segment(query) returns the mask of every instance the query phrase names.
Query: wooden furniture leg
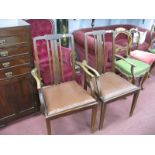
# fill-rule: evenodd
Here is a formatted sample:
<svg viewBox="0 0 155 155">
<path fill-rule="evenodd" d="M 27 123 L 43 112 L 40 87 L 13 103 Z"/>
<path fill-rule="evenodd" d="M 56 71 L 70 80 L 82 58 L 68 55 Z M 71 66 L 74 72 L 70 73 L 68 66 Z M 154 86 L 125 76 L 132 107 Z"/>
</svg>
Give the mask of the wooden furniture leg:
<svg viewBox="0 0 155 155">
<path fill-rule="evenodd" d="M 139 94 L 140 91 L 139 91 L 134 94 L 132 103 L 129 116 L 132 116 L 133 114 L 133 112 L 135 108 Z"/>
<path fill-rule="evenodd" d="M 51 135 L 51 128 L 50 119 L 46 119 L 47 134 L 50 135 Z"/>
<path fill-rule="evenodd" d="M 91 123 L 91 131 L 94 132 L 95 132 L 96 128 L 95 125 L 96 127 L 96 123 L 97 109 L 97 105 L 96 105 L 92 108 L 92 112 Z"/>
<path fill-rule="evenodd" d="M 103 103 L 102 102 L 101 107 L 100 120 L 99 126 L 99 130 L 103 128 L 104 119 L 106 110 L 106 107 L 107 105 Z"/>
</svg>

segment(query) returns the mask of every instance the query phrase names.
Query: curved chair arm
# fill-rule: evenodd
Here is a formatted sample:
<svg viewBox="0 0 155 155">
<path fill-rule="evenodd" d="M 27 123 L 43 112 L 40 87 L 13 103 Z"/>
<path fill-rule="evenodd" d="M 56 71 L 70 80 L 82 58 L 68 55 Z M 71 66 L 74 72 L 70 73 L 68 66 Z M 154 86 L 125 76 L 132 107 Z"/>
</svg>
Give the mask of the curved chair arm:
<svg viewBox="0 0 155 155">
<path fill-rule="evenodd" d="M 115 57 L 119 58 L 123 60 L 127 63 L 133 67 L 136 67 L 134 64 L 128 61 L 123 57 L 117 54 L 115 54 Z"/>
<path fill-rule="evenodd" d="M 76 60 L 76 64 L 82 68 L 85 73 L 91 77 L 91 78 L 100 76 L 100 75 L 96 70 L 91 67 L 87 65 L 86 61 L 84 60 L 82 63 L 77 61 Z"/>
<path fill-rule="evenodd" d="M 40 107 L 41 112 L 46 116 L 48 115 L 47 108 L 45 102 L 43 93 L 41 87 L 41 81 L 39 77 L 37 72 L 37 68 L 33 68 L 35 69 L 32 69 L 31 73 L 35 80 L 36 80 L 38 92 L 39 94 L 39 99 L 41 104 Z"/>
<path fill-rule="evenodd" d="M 90 66 L 88 65 L 86 60 L 83 60 L 82 64 L 90 71 L 94 73 L 96 77 L 99 77 L 100 75 L 97 70 L 96 70 Z"/>
<path fill-rule="evenodd" d="M 33 68 L 35 69 L 32 69 L 31 73 L 34 78 L 36 81 L 37 85 L 37 89 L 41 89 L 41 81 L 39 77 L 37 72 L 37 68 Z"/>
<path fill-rule="evenodd" d="M 131 65 L 131 72 L 133 80 L 134 82 L 134 67 L 136 67 L 133 63 L 129 62 L 123 57 L 119 55 L 115 54 L 115 57 L 122 59 L 124 61 L 130 65 Z"/>
<path fill-rule="evenodd" d="M 84 60 L 82 63 L 77 61 L 76 62 L 77 65 L 81 67 L 86 74 L 85 79 L 84 88 L 86 89 L 88 85 L 90 88 L 92 96 L 96 97 L 96 92 L 99 92 L 98 87 L 96 87 L 97 83 L 99 86 L 98 81 L 98 79 L 100 75 L 97 71 L 88 65 L 87 66 L 87 62 Z"/>
</svg>

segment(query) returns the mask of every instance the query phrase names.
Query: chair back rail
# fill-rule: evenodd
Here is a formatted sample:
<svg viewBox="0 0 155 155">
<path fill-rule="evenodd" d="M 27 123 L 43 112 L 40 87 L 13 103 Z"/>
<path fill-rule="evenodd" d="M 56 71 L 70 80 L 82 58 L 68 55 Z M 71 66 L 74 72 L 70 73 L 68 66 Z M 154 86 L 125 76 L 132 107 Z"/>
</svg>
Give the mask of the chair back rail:
<svg viewBox="0 0 155 155">
<path fill-rule="evenodd" d="M 105 34 L 114 32 L 110 30 L 105 31 L 107 30 L 95 30 L 97 31 L 86 32 L 85 35 L 85 57 L 87 61 L 88 65 L 89 64 L 88 51 L 88 46 L 87 37 L 89 36 L 93 36 L 94 40 L 94 44 L 95 56 L 95 60 L 96 58 L 95 62 L 96 66 L 95 67 L 100 74 L 104 72 L 105 70 L 106 55 L 105 52 L 106 52 L 105 49 Z"/>
<path fill-rule="evenodd" d="M 72 79 L 75 79 L 75 49 L 73 40 L 73 36 L 70 34 L 56 34 L 52 35 L 47 35 L 35 37 L 34 38 L 33 40 L 34 48 L 36 63 L 35 62 L 38 72 L 38 73 L 41 79 L 41 72 L 39 64 L 40 64 L 40 60 L 38 56 L 37 41 L 44 40 L 46 44 L 48 58 L 48 62 L 49 66 L 50 76 L 51 84 L 58 84 L 62 82 L 64 82 L 64 63 L 63 58 L 64 60 L 62 53 L 62 47 L 61 43 L 62 39 L 66 37 L 66 38 L 70 39 L 71 47 L 71 60 L 70 65 L 72 66 L 73 74 Z"/>
<path fill-rule="evenodd" d="M 126 57 L 130 55 L 130 51 L 132 43 L 132 35 L 130 31 L 126 30 L 117 30 L 113 32 L 113 36 L 112 47 L 112 71 L 115 72 L 115 66 L 114 68 L 116 59 L 115 55 L 118 54 L 122 54 Z M 123 35 L 127 37 L 126 40 L 127 38 L 127 44 L 125 45 L 118 45 L 117 42 L 117 37 L 118 39 L 120 35 Z"/>
</svg>

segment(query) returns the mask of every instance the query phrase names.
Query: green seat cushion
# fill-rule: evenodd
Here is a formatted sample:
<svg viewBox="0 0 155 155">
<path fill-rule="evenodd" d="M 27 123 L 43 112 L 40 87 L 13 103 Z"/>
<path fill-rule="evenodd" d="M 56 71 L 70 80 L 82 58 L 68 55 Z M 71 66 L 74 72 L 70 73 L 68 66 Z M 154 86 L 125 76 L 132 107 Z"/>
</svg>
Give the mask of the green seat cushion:
<svg viewBox="0 0 155 155">
<path fill-rule="evenodd" d="M 150 50 L 150 52 L 155 54 L 155 48 L 154 48 Z"/>
<path fill-rule="evenodd" d="M 127 61 L 135 65 L 137 67 L 134 67 L 134 75 L 135 77 L 139 77 L 145 74 L 145 73 L 149 71 L 150 67 L 150 65 L 145 63 L 141 61 L 130 58 L 125 58 Z M 123 72 L 121 73 L 127 76 L 130 77 L 132 76 L 131 71 L 131 65 L 126 62 L 125 61 L 121 59 L 121 60 L 116 61 L 115 64 L 117 69 L 121 72 Z"/>
</svg>

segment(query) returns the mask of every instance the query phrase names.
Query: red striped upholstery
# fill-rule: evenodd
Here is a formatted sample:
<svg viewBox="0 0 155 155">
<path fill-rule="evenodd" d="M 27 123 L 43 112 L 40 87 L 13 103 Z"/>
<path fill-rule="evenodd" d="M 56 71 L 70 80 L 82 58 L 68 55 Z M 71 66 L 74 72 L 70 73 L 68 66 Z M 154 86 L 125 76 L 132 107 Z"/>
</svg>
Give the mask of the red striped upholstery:
<svg viewBox="0 0 155 155">
<path fill-rule="evenodd" d="M 37 42 L 38 55 L 39 61 L 39 65 L 41 73 L 42 79 L 45 85 L 49 84 L 50 82 L 49 64 L 47 50 L 46 44 L 45 40 L 41 40 Z M 31 25 L 31 33 L 32 39 L 37 36 L 42 36 L 48 34 L 53 34 L 54 32 L 54 23 L 51 21 L 47 19 L 27 19 L 29 20 L 25 20 Z M 66 81 L 71 80 L 72 76 L 72 68 L 70 64 L 70 50 L 68 48 L 62 47 L 63 58 L 64 66 L 64 80 Z M 78 81 L 80 81 L 80 78 L 78 78 Z"/>
</svg>

